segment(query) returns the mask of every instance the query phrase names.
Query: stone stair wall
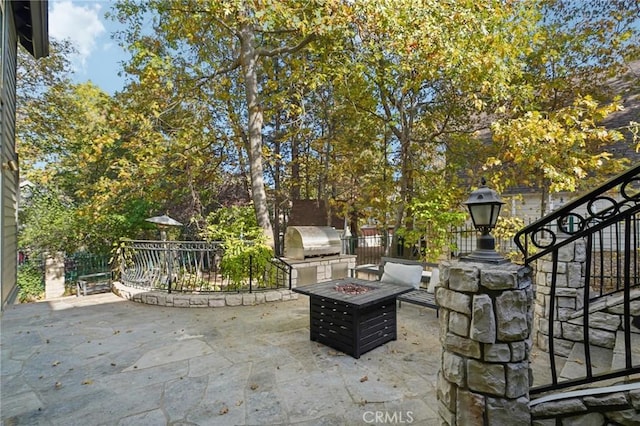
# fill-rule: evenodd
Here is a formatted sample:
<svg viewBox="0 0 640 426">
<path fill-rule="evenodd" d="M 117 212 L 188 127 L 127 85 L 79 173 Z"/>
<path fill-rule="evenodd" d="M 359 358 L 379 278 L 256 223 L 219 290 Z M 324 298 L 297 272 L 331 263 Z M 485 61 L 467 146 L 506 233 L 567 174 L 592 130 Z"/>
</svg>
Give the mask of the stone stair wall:
<svg viewBox="0 0 640 426">
<path fill-rule="evenodd" d="M 467 261 L 453 261 L 440 264 L 441 281 L 435 297 L 440 307 L 439 323 L 442 353 L 437 385 L 438 411 L 441 425 L 454 426 L 476 425 L 499 426 L 510 424 L 543 426 L 560 425 L 601 426 L 640 425 L 640 374 L 618 377 L 598 384 L 602 387 L 552 392 L 530 401 L 534 370 L 542 373 L 543 364 L 535 367 L 531 362 L 532 350 L 534 298 L 529 269 L 513 264 L 484 264 Z M 565 275 L 558 280 L 567 291 L 555 295 L 563 302 L 557 304 L 556 341 L 565 352 L 559 365 L 561 380 L 585 377 L 584 346 L 582 339 L 582 317 L 581 290 L 577 284 L 583 268 L 577 260 L 585 251 L 577 243 L 562 255 L 564 265 L 558 268 Z M 624 360 L 625 346 L 620 295 L 610 295 L 593 304 L 589 310 L 591 326 L 590 332 L 595 338 L 590 347 L 593 374 L 605 373 Z M 549 338 L 543 331 L 549 308 L 550 289 L 539 286 L 537 313 L 538 339 Z M 640 365 L 640 329 L 633 330 L 630 346 L 633 350 L 633 365 Z M 634 312 L 640 302 L 640 291 L 633 290 Z M 548 280 L 548 265 L 544 265 L 540 275 Z M 634 318 L 633 327 L 639 325 Z"/>
<path fill-rule="evenodd" d="M 541 397 L 530 402 L 531 424 L 537 426 L 558 425 L 640 425 L 640 375 L 615 379 L 602 387 L 557 393 Z M 586 243 L 579 240 L 560 249 L 558 255 L 553 331 L 556 360 L 559 371 L 558 382 L 586 377 L 584 333 L 584 303 L 586 259 Z M 625 368 L 626 343 L 624 337 L 624 295 L 619 292 L 598 298 L 588 306 L 589 348 L 592 374 L 597 375 Z M 550 255 L 537 261 L 535 272 L 534 342 L 543 351 L 549 352 L 549 332 L 551 308 L 551 288 L 553 264 Z M 631 343 L 632 365 L 640 365 L 640 323 L 634 320 L 631 324 Z M 631 300 L 630 307 L 632 319 L 640 316 L 640 288 L 631 288 Z"/>
<path fill-rule="evenodd" d="M 442 355 L 437 385 L 438 411 L 442 426 L 491 425 L 530 425 L 529 404 L 530 371 L 529 354 L 531 346 L 533 296 L 530 268 L 509 263 L 496 265 L 461 261 L 453 261 L 440 264 L 440 285 L 435 293 L 439 309 L 440 340 L 442 344 Z"/>
<path fill-rule="evenodd" d="M 603 388 L 575 391 L 552 395 L 534 400 L 530 402 L 531 426 L 555 426 L 559 424 L 566 426 L 597 426 L 612 425 L 635 426 L 640 425 L 640 382 L 627 384 L 615 385 Z"/>
<path fill-rule="evenodd" d="M 558 255 L 555 303 L 555 315 L 553 329 L 555 355 L 566 359 L 558 380 L 584 377 L 586 372 L 584 364 L 584 306 L 586 246 L 584 241 L 579 240 L 560 249 Z M 624 358 L 624 339 L 620 337 L 624 326 L 623 318 L 624 310 L 622 293 L 614 293 L 603 297 L 590 304 L 588 309 L 589 316 L 588 320 L 591 361 L 594 374 L 605 373 L 619 366 L 620 353 Z M 551 304 L 551 294 L 552 264 L 550 256 L 542 259 L 536 264 L 534 323 L 535 344 L 544 351 L 549 352 L 549 323 Z M 640 288 L 633 288 L 631 292 L 631 317 L 640 316 Z M 631 330 L 635 340 L 640 329 L 632 324 Z M 636 353 L 634 357 L 634 365 L 640 364 L 640 356 Z M 640 344 L 632 345 L 633 351 Z"/>
</svg>

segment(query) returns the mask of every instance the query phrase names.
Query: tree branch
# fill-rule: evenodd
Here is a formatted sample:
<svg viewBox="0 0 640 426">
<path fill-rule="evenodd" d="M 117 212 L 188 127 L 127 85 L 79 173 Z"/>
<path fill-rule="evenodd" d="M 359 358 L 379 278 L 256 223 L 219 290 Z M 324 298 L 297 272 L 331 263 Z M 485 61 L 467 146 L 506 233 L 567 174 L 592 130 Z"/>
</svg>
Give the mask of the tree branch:
<svg viewBox="0 0 640 426">
<path fill-rule="evenodd" d="M 316 35 L 312 33 L 308 35 L 295 46 L 287 46 L 271 49 L 266 49 L 262 48 L 257 50 L 256 52 L 258 56 L 269 57 L 273 57 L 282 54 L 294 53 L 300 50 L 310 43 L 316 39 Z"/>
</svg>

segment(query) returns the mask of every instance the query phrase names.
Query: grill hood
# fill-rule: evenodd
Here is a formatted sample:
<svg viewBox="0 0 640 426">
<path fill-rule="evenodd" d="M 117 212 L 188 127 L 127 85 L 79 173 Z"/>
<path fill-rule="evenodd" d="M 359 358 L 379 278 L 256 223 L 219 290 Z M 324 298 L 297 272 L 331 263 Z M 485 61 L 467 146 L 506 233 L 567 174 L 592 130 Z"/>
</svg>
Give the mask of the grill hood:
<svg viewBox="0 0 640 426">
<path fill-rule="evenodd" d="M 289 226 L 286 231 L 285 238 L 284 256 L 291 259 L 302 260 L 308 257 L 320 256 L 339 255 L 341 252 L 341 241 L 338 233 L 334 228 L 327 226 Z"/>
</svg>

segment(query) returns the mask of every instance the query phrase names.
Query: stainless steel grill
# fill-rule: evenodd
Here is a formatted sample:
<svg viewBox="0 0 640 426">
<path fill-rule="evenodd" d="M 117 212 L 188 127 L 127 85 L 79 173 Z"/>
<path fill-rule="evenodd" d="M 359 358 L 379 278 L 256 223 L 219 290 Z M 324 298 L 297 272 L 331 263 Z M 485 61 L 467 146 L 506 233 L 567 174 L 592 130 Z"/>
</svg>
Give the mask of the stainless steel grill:
<svg viewBox="0 0 640 426">
<path fill-rule="evenodd" d="M 308 257 L 320 256 L 339 255 L 341 252 L 341 241 L 338 233 L 334 228 L 326 226 L 289 226 L 285 234 L 285 247 L 284 254 L 286 258 L 302 260 Z"/>
</svg>

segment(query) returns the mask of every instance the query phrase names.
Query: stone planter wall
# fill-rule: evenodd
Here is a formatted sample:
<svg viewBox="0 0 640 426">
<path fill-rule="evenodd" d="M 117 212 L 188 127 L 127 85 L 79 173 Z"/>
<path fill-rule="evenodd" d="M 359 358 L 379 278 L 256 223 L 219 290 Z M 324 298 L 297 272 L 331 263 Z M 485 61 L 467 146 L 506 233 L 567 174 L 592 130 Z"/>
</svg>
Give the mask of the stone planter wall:
<svg viewBox="0 0 640 426">
<path fill-rule="evenodd" d="M 157 291 L 151 291 L 129 287 L 115 281 L 112 285 L 112 291 L 117 295 L 128 300 L 145 304 L 171 307 L 192 308 L 212 308 L 228 306 L 244 306 L 298 299 L 299 295 L 288 289 L 271 290 L 262 292 L 246 293 L 214 293 L 206 294 L 172 293 Z"/>
<path fill-rule="evenodd" d="M 530 424 L 529 401 L 530 373 L 529 361 L 533 297 L 530 269 L 509 263 L 496 265 L 459 261 L 441 264 L 441 282 L 435 296 L 439 305 L 440 337 L 443 348 L 437 388 L 439 414 L 444 425 L 485 425 Z"/>
</svg>

